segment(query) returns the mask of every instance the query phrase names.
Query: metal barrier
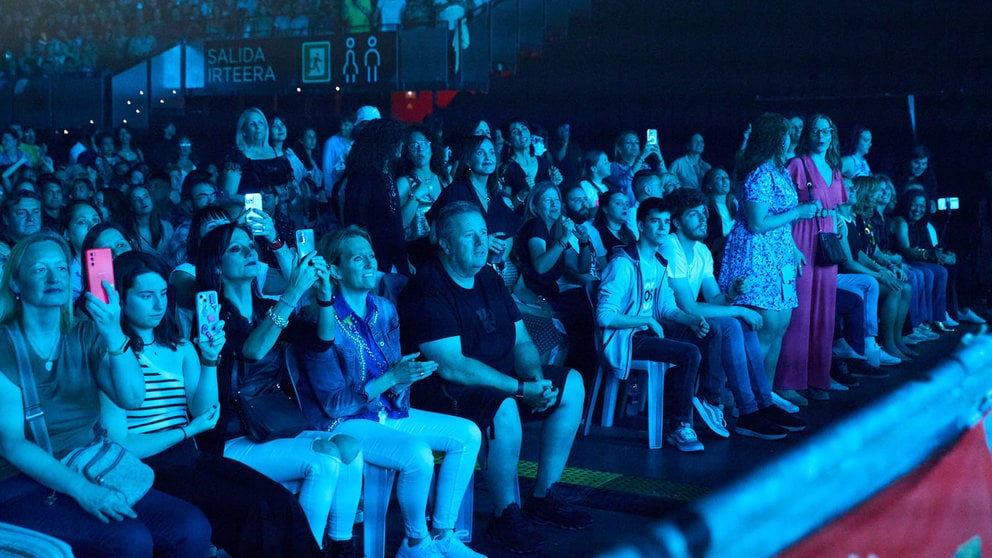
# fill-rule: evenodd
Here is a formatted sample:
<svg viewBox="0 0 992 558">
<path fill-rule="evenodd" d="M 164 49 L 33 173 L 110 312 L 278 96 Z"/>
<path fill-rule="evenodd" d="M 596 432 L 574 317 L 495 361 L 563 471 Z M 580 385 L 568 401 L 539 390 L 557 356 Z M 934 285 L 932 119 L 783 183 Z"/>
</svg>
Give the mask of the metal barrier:
<svg viewBox="0 0 992 558">
<path fill-rule="evenodd" d="M 614 558 L 671 556 L 676 557 L 772 556 L 864 501 L 955 441 L 965 430 L 980 420 L 989 406 L 992 389 L 992 335 L 966 336 L 966 346 L 931 371 L 927 382 L 910 381 L 875 404 L 851 415 L 822 431 L 776 461 L 758 469 L 737 482 L 698 501 L 676 517 L 657 524 L 649 533 L 636 535 L 602 556 Z"/>
</svg>

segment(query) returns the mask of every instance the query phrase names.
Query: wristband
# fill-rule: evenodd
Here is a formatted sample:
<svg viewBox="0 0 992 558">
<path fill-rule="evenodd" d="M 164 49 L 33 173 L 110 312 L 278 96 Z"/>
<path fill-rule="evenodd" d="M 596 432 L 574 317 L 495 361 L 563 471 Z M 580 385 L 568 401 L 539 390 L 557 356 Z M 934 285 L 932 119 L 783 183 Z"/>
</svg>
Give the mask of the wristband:
<svg viewBox="0 0 992 558">
<path fill-rule="evenodd" d="M 517 389 L 514 397 L 521 398 L 524 396 L 524 383 L 523 381 L 518 379 L 518 384 Z"/>
<path fill-rule="evenodd" d="M 216 367 L 219 365 L 220 359 L 206 359 L 201 356 L 199 360 L 201 366 Z"/>
<path fill-rule="evenodd" d="M 324 308 L 333 306 L 333 299 L 325 301 L 318 298 L 316 298 L 316 304 L 320 307 L 324 307 Z"/>
<path fill-rule="evenodd" d="M 111 356 L 119 356 L 124 354 L 130 349 L 131 345 L 131 339 L 125 335 L 125 340 L 123 344 L 119 350 L 113 350 L 108 348 L 108 354 Z"/>
<path fill-rule="evenodd" d="M 284 329 L 288 326 L 289 322 L 288 318 L 282 318 L 278 316 L 274 310 L 274 307 L 270 307 L 265 316 L 272 322 L 274 326 L 280 329 Z"/>
<path fill-rule="evenodd" d="M 275 241 L 271 242 L 269 246 L 271 250 L 277 250 L 283 247 L 284 245 L 284 241 L 278 237 L 277 237 Z"/>
<path fill-rule="evenodd" d="M 189 436 L 189 435 L 185 427 L 186 426 L 180 426 L 180 430 L 182 431 L 183 435 L 183 441 L 184 441 L 188 440 Z"/>
</svg>

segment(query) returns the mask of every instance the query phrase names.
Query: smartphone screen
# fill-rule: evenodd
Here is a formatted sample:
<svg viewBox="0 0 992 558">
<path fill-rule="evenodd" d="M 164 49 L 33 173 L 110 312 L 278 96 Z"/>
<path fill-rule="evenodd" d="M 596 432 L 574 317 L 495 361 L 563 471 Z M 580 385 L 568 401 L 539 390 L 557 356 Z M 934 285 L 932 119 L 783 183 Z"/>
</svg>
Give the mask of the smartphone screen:
<svg viewBox="0 0 992 558">
<path fill-rule="evenodd" d="M 938 210 L 942 211 L 947 210 L 947 203 L 948 199 L 946 198 L 939 198 L 937 201 L 937 206 Z"/>
<path fill-rule="evenodd" d="M 85 260 L 88 291 L 92 293 L 105 303 L 109 302 L 108 296 L 102 284 L 106 280 L 109 284 L 114 285 L 114 276 L 113 269 L 112 252 L 110 248 L 94 248 L 86 251 L 84 256 Z"/>
<path fill-rule="evenodd" d="M 196 294 L 196 329 L 200 344 L 209 341 L 212 331 L 216 323 L 219 319 L 219 301 L 216 291 L 201 291 Z"/>
<path fill-rule="evenodd" d="M 244 202 L 246 211 L 255 211 L 262 212 L 262 199 L 260 193 L 249 193 L 245 195 Z"/>
<path fill-rule="evenodd" d="M 959 208 L 959 198 L 955 197 L 953 197 L 948 199 L 948 205 L 949 209 L 954 210 L 958 210 Z"/>
<path fill-rule="evenodd" d="M 544 138 L 539 136 L 533 136 L 532 140 L 532 144 L 534 148 L 535 156 L 541 156 L 546 152 L 546 148 Z"/>
<path fill-rule="evenodd" d="M 646 129 L 646 143 L 651 144 L 658 145 L 658 134 L 657 129 Z"/>
<path fill-rule="evenodd" d="M 315 250 L 314 232 L 313 229 L 301 229 L 296 231 L 295 235 L 297 252 L 300 260 L 304 257 Z"/>
</svg>

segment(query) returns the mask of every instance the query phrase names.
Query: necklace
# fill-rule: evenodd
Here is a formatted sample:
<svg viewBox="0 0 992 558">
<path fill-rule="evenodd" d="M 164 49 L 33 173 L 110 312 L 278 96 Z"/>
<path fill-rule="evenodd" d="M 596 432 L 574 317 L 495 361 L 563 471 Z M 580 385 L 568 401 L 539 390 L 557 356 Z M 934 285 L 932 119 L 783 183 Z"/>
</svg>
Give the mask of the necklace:
<svg viewBox="0 0 992 558">
<path fill-rule="evenodd" d="M 339 328 L 360 350 L 361 381 L 364 385 L 367 377 L 367 370 L 366 355 L 373 360 L 373 362 L 377 361 L 376 357 L 372 352 L 370 347 L 364 342 L 356 324 L 351 323 L 355 319 L 349 316 L 343 322 L 339 317 L 337 312 L 333 312 Z M 370 325 L 374 325 L 378 317 L 378 310 L 374 310 L 370 321 Z"/>
<path fill-rule="evenodd" d="M 487 206 L 490 202 L 490 197 L 485 189 L 481 190 L 473 184 L 473 188 L 477 196 L 479 197 L 480 201 L 483 201 Z"/>
<path fill-rule="evenodd" d="M 47 372 L 51 372 L 57 359 L 62 340 L 61 332 L 49 352 L 44 365 Z M 42 351 L 38 350 L 33 341 L 28 337 L 31 347 L 38 356 L 42 356 Z"/>
</svg>

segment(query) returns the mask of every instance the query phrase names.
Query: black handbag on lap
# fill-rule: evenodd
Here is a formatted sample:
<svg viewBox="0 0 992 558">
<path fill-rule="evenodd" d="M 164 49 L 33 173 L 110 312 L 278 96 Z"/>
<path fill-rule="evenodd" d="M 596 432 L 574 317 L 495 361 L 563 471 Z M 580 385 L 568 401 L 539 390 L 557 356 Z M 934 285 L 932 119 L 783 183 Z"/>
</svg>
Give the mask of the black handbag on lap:
<svg viewBox="0 0 992 558">
<path fill-rule="evenodd" d="M 239 383 L 239 368 L 244 364 L 238 360 L 234 365 L 232 380 L 236 390 L 233 396 L 234 405 L 246 436 L 255 443 L 262 443 L 279 438 L 293 438 L 303 431 L 309 429 L 309 423 L 299 406 L 283 389 L 280 383 L 276 382 L 259 391 L 252 393 Z M 290 365 L 291 356 L 289 347 L 284 350 L 287 377 L 295 395 L 296 389 L 293 374 L 294 367 Z"/>
</svg>

